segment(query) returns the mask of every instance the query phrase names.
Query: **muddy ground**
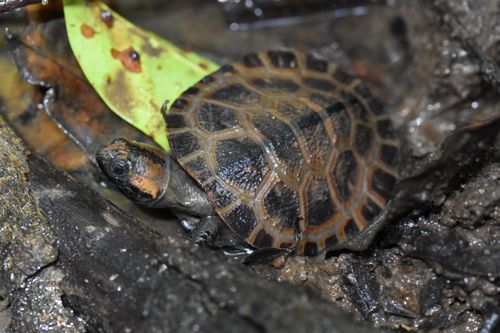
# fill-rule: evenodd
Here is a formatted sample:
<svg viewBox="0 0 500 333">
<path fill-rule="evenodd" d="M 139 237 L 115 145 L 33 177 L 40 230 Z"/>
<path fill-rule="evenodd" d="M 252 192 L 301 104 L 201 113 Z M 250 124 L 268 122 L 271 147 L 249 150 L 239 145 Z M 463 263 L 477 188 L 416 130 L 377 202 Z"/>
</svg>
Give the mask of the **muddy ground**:
<svg viewBox="0 0 500 333">
<path fill-rule="evenodd" d="M 356 9 L 313 12 L 296 20 L 273 20 L 258 28 L 232 25 L 242 14 L 232 7 L 224 12 L 215 1 L 183 1 L 161 6 L 153 12 L 134 2 L 121 3 L 123 14 L 139 24 L 184 47 L 195 50 L 220 62 L 229 61 L 249 52 L 287 46 L 314 51 L 351 69 L 369 84 L 374 94 L 383 100 L 398 130 L 403 148 L 402 175 L 410 180 L 401 183 L 407 205 L 379 234 L 370 248 L 362 252 L 345 251 L 332 254 L 328 259 L 293 257 L 278 262 L 251 267 L 261 276 L 254 278 L 276 280 L 292 289 L 280 289 L 279 303 L 268 306 L 271 313 L 285 303 L 287 290 L 308 290 L 313 300 L 304 309 L 325 299 L 349 313 L 382 329 L 401 332 L 500 332 L 500 281 L 500 139 L 498 133 L 500 78 L 497 64 L 500 60 L 500 2 L 492 0 L 459 1 L 445 0 L 390 0 L 358 5 Z M 185 235 L 172 218 L 142 210 L 111 194 L 115 203 L 156 231 L 157 238 L 171 239 L 175 235 L 185 241 Z M 66 306 L 57 307 L 74 331 L 93 330 L 113 330 L 113 326 L 100 326 L 91 321 L 88 310 L 77 309 L 70 299 L 62 302 L 74 310 L 64 314 Z M 277 318 L 239 309 L 234 313 L 256 325 L 250 325 L 255 332 L 277 331 L 280 324 Z M 111 190 L 100 187 L 102 180 L 95 171 L 72 174 L 108 197 Z M 1 312 L 5 323 L 13 323 L 10 330 L 15 331 L 24 315 L 11 294 L 11 312 Z M 36 272 L 43 281 L 65 281 L 58 270 L 43 270 L 44 264 L 30 261 Z M 239 258 L 222 257 L 221 251 L 212 254 L 228 267 L 239 266 Z M 10 14 L 0 25 L 23 26 L 18 14 Z M 15 282 L 16 288 L 32 288 L 25 295 L 36 295 L 38 285 Z M 52 248 L 42 248 L 45 260 L 52 262 L 55 255 Z M 339 332 L 361 332 L 361 327 L 337 327 Z M 30 149 L 37 151 L 36 139 L 24 137 Z M 38 321 L 30 328 L 50 331 Z M 190 322 L 180 330 L 195 331 L 196 326 Z M 324 327 L 315 316 L 310 326 Z M 12 265 L 4 267 L 4 275 L 12 274 Z M 40 209 L 52 218 L 46 204 Z M 251 274 L 235 267 L 235 274 Z M 290 300 L 302 297 L 298 292 L 290 296 Z M 202 277 L 207 267 L 200 266 L 199 273 Z M 245 303 L 246 297 L 238 297 L 239 305 Z M 264 326 L 265 319 L 278 326 Z M 195 271 L 197 260 L 206 257 L 194 255 Z M 223 293 L 224 288 L 218 284 L 216 293 Z M 199 252 L 213 251 L 193 246 Z M 43 198 L 39 188 L 34 197 Z M 20 272 L 13 280 L 22 281 Z M 223 306 L 212 311 L 219 315 Z M 262 287 L 262 293 L 275 285 Z M 253 18 L 246 13 L 245 23 Z M 63 329 L 55 324 L 53 332 Z M 295 326 L 299 332 L 308 329 Z M 3 113 L 9 104 L 4 101 Z"/>
</svg>

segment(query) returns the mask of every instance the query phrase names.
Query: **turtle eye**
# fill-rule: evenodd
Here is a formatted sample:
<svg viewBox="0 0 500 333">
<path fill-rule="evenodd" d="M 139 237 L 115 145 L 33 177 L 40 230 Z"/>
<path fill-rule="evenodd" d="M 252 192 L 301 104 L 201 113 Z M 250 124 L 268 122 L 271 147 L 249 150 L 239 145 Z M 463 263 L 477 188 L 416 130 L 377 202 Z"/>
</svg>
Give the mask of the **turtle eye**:
<svg viewBox="0 0 500 333">
<path fill-rule="evenodd" d="M 130 170 L 130 162 L 127 160 L 118 159 L 114 159 L 111 165 L 110 172 L 111 170 L 112 175 L 116 176 L 118 177 L 123 176 L 128 174 Z"/>
</svg>

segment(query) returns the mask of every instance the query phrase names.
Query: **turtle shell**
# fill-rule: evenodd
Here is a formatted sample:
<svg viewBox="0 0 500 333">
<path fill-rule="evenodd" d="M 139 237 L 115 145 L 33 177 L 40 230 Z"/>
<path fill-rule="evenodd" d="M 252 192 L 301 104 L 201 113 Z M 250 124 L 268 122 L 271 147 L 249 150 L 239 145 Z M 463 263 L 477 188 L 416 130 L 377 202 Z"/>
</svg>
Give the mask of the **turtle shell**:
<svg viewBox="0 0 500 333">
<path fill-rule="evenodd" d="M 349 247 L 349 241 L 356 237 L 379 217 L 387 204 L 398 178 L 397 170 L 399 151 L 392 126 L 382 106 L 361 81 L 340 68 L 312 54 L 303 54 L 290 49 L 247 55 L 240 61 L 222 67 L 187 90 L 174 102 L 165 116 L 172 153 L 179 163 L 204 189 L 218 214 L 233 231 L 248 243 L 257 248 L 295 248 L 298 255 L 314 255 L 327 248 Z"/>
</svg>

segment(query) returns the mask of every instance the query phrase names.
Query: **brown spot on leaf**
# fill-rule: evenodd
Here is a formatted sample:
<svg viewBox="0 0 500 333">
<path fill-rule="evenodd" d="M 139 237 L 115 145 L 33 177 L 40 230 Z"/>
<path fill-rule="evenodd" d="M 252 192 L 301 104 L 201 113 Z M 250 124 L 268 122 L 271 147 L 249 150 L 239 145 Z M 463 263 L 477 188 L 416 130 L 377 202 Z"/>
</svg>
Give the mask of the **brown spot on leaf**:
<svg viewBox="0 0 500 333">
<path fill-rule="evenodd" d="M 112 84 L 105 86 L 105 95 L 111 100 L 112 104 L 124 112 L 128 117 L 132 116 L 130 112 L 131 108 L 127 101 L 128 99 L 122 96 L 132 96 L 130 90 L 126 76 L 126 72 L 122 71 L 117 71 L 113 79 Z"/>
<path fill-rule="evenodd" d="M 83 36 L 87 38 L 90 38 L 94 37 L 95 33 L 95 31 L 93 28 L 86 24 L 82 24 L 80 29 Z"/>
<path fill-rule="evenodd" d="M 202 62 L 201 62 L 197 65 L 200 65 L 198 66 L 205 70 L 208 70 L 208 65 L 206 63 Z"/>
<path fill-rule="evenodd" d="M 101 10 L 100 17 L 101 19 L 108 28 L 112 28 L 114 23 L 114 18 L 111 12 L 105 10 Z"/>
<path fill-rule="evenodd" d="M 112 58 L 119 59 L 124 67 L 129 71 L 136 73 L 138 73 L 142 71 L 140 60 L 140 54 L 130 47 L 122 51 L 119 51 L 113 48 L 111 50 Z"/>
<path fill-rule="evenodd" d="M 141 46 L 141 51 L 152 57 L 159 57 L 163 52 L 167 52 L 167 50 L 160 46 L 157 47 L 153 46 L 151 42 L 148 38 L 144 37 L 143 42 Z"/>
<path fill-rule="evenodd" d="M 193 53 L 192 52 L 192 48 L 188 46 L 181 46 L 180 51 L 185 54 Z"/>
</svg>

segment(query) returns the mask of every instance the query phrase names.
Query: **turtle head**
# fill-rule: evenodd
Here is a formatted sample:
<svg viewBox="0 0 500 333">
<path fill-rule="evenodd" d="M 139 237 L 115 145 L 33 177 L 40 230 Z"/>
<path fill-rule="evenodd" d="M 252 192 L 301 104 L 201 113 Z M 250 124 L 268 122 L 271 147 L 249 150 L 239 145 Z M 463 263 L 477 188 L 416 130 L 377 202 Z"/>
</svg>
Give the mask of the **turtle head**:
<svg viewBox="0 0 500 333">
<path fill-rule="evenodd" d="M 118 139 L 113 141 L 110 145 L 98 151 L 96 158 L 99 165 L 102 171 L 113 185 L 129 198 L 139 204 L 147 206 L 152 206 L 161 199 L 165 191 L 168 181 L 169 174 L 166 168 L 167 158 L 167 154 L 161 150 L 149 145 L 135 142 L 131 142 L 124 139 Z"/>
</svg>

